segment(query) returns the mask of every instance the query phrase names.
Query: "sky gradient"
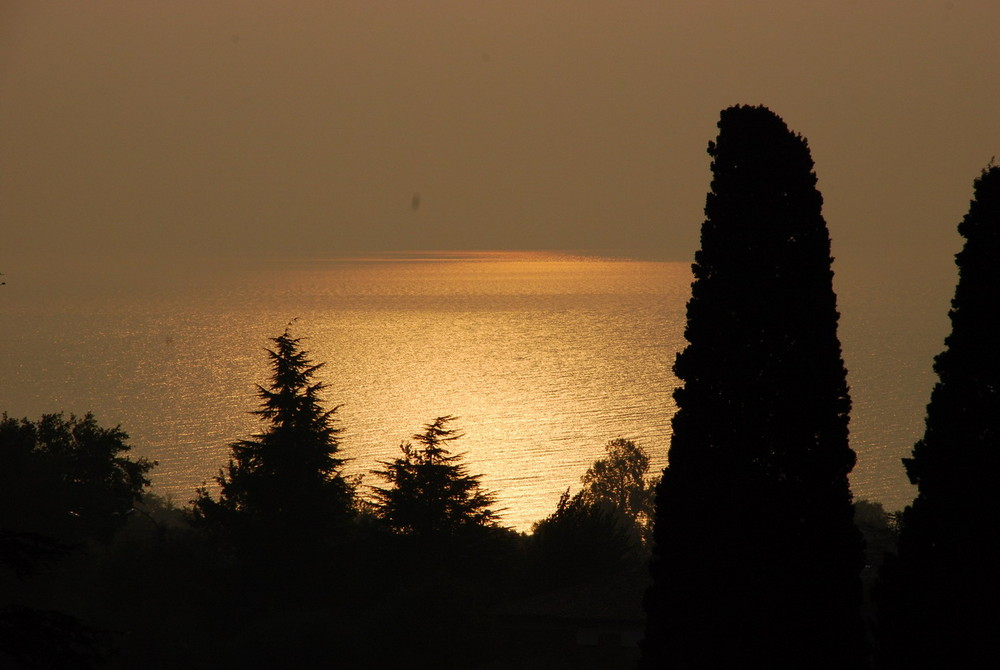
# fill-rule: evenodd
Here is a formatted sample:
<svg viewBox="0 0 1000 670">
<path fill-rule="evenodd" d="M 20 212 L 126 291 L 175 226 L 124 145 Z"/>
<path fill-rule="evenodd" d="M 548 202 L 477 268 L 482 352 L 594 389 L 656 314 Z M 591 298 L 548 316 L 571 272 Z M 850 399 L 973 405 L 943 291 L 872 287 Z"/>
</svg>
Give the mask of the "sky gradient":
<svg viewBox="0 0 1000 670">
<path fill-rule="evenodd" d="M 81 3 L 0 0 L 0 218 L 3 267 L 78 257 L 332 257 L 377 250 L 438 249 L 594 249 L 668 260 L 690 260 L 696 248 L 710 172 L 705 146 L 715 135 L 719 110 L 735 103 L 766 104 L 810 141 L 836 255 L 841 259 L 950 268 L 961 241 L 954 229 L 968 207 L 973 179 L 1000 149 L 1000 54 L 996 40 L 1000 2 L 980 1 L 624 1 L 546 0 L 541 2 L 248 0 L 182 1 L 89 0 Z"/>
</svg>

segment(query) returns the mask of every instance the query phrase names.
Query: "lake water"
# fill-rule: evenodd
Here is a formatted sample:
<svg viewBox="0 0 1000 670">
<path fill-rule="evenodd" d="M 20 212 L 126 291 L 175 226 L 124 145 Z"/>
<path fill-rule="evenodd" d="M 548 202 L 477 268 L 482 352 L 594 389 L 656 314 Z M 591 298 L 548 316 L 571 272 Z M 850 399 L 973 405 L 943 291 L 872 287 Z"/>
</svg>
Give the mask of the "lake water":
<svg viewBox="0 0 1000 670">
<path fill-rule="evenodd" d="M 229 443 L 256 430 L 254 386 L 269 375 L 263 347 L 295 317 L 292 330 L 323 369 L 329 404 L 337 406 L 350 473 L 366 473 L 378 460 L 396 457 L 398 445 L 438 415 L 454 414 L 466 436 L 454 445 L 506 508 L 505 523 L 523 530 L 552 511 L 561 491 L 574 486 L 608 440 L 621 436 L 641 442 L 662 469 L 670 437 L 674 356 L 683 346 L 684 312 L 691 281 L 689 263 L 643 262 L 546 253 L 413 254 L 224 268 L 205 274 L 140 266 L 57 274 L 8 273 L 0 297 L 0 411 L 36 418 L 45 411 L 94 412 L 102 425 L 122 424 L 137 453 L 157 460 L 154 489 L 182 504 L 227 461 Z M 946 306 L 931 313 L 951 290 L 937 290 L 932 301 L 848 274 L 839 280 L 841 332 L 854 400 L 851 441 L 860 458 L 851 481 L 857 496 L 880 500 L 890 509 L 903 507 L 913 495 L 899 462 L 922 431 L 922 414 L 934 380 L 929 366 L 947 326 Z"/>
</svg>

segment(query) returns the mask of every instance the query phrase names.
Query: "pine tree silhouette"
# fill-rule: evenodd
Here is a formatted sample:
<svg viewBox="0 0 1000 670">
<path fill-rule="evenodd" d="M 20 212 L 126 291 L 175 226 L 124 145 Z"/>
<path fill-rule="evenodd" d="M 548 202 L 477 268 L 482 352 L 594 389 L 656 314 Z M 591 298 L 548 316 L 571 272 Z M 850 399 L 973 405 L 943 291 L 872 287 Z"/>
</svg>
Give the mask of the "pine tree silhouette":
<svg viewBox="0 0 1000 670">
<path fill-rule="evenodd" d="M 219 501 L 213 500 L 206 490 L 200 490 L 195 505 L 196 512 L 208 522 L 232 520 L 236 514 L 245 522 L 263 522 L 288 529 L 309 527 L 311 532 L 321 532 L 325 524 L 341 522 L 352 509 L 353 486 L 340 473 L 346 459 L 340 458 L 339 427 L 335 426 L 334 414 L 338 408 L 324 409 L 320 397 L 325 385 L 312 379 L 324 363 L 314 365 L 300 345 L 301 339 L 292 337 L 287 330 L 282 335 L 271 339 L 275 348 L 267 350 L 271 362 L 272 374 L 269 386 L 257 386 L 262 405 L 254 413 L 263 421 L 264 430 L 250 438 L 231 443 L 231 458 L 226 468 L 215 478 L 221 489 Z"/>
<path fill-rule="evenodd" d="M 379 461 L 382 468 L 370 471 L 387 483 L 386 487 L 371 487 L 375 507 L 379 515 L 394 529 L 424 538 L 447 535 L 472 527 L 496 525 L 500 515 L 492 507 L 496 501 L 496 495 L 482 488 L 479 474 L 470 474 L 466 465 L 461 462 L 464 454 L 452 454 L 446 446 L 464 435 L 447 425 L 456 417 L 443 416 L 424 426 L 424 432 L 411 436 L 419 446 L 406 442 L 401 445 L 402 456 L 390 461 Z"/>
</svg>

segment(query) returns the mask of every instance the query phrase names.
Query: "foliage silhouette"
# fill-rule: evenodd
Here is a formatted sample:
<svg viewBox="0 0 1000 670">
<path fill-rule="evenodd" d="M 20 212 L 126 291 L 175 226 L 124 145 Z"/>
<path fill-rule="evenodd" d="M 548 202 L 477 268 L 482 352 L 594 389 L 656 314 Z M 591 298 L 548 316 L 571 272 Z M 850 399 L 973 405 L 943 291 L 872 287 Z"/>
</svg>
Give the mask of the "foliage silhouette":
<svg viewBox="0 0 1000 670">
<path fill-rule="evenodd" d="M 974 198 L 958 230 L 966 241 L 956 260 L 960 274 L 950 312 L 952 330 L 933 366 L 939 380 L 933 390 L 927 410 L 925 435 L 913 448 L 912 458 L 904 459 L 907 474 L 919 491 L 912 505 L 904 511 L 897 558 L 889 557 L 880 574 L 882 582 L 877 593 L 881 622 L 882 664 L 891 668 L 934 667 L 984 667 L 1000 657 L 998 600 L 1000 596 L 1000 572 L 996 569 L 1000 548 L 1000 500 L 995 479 L 1000 467 L 1000 347 L 996 346 L 1000 325 L 1000 166 L 990 164 L 974 182 Z"/>
<path fill-rule="evenodd" d="M 620 508 L 606 500 L 588 501 L 578 494 L 571 497 L 568 490 L 561 495 L 554 513 L 534 524 L 529 544 L 533 583 L 547 589 L 588 581 L 603 580 L 615 575 L 631 572 L 642 566 L 644 556 L 641 534 L 633 519 Z"/>
<path fill-rule="evenodd" d="M 572 497 L 568 489 L 561 495 L 554 512 L 533 525 L 529 545 L 529 559 L 533 572 L 530 578 L 533 582 L 551 588 L 594 580 L 605 581 L 613 576 L 630 573 L 643 568 L 648 558 L 655 480 L 647 478 L 650 459 L 642 447 L 627 439 L 615 438 L 605 445 L 606 456 L 596 459 L 581 478 L 582 489 Z"/>
<path fill-rule="evenodd" d="M 64 421 L 57 416 L 36 424 L 4 418 L 0 425 L 0 500 L 4 500 L 3 518 L 20 522 L 0 531 L 0 666 L 133 668 L 327 666 L 332 662 L 365 667 L 527 667 L 583 649 L 537 625 L 524 606 L 536 597 L 572 621 L 578 602 L 600 592 L 596 610 L 606 601 L 636 605 L 643 578 L 641 547 L 630 515 L 611 502 L 635 471 L 623 465 L 646 464 L 641 449 L 623 441 L 609 444 L 608 467 L 592 467 L 584 488 L 591 501 L 562 509 L 560 519 L 572 521 L 544 532 L 551 552 L 547 557 L 529 537 L 500 526 L 496 499 L 449 449 L 460 434 L 451 427 L 452 416 L 439 417 L 405 445 L 400 458 L 381 465 L 396 478 L 381 489 L 401 513 L 392 524 L 375 515 L 382 507 L 355 514 L 349 498 L 308 492 L 311 484 L 341 477 L 343 463 L 332 413 L 322 409 L 312 364 L 287 332 L 272 348 L 272 375 L 293 382 L 262 387 L 261 433 L 241 442 L 219 483 L 231 485 L 217 501 L 201 490 L 190 514 L 145 491 L 149 461 L 132 462 L 110 447 L 126 445 L 124 432 L 98 429 L 92 419 Z M 86 483 L 106 487 L 105 495 L 116 499 L 109 534 L 92 530 L 87 518 L 103 518 L 68 494 L 43 499 L 73 476 L 33 487 L 57 465 L 89 473 Z M 287 499 L 276 495 L 287 472 L 281 455 L 262 451 L 304 445 L 313 448 L 337 446 L 313 462 L 331 464 L 324 474 L 286 485 Z M 65 455 L 74 439 L 105 461 L 113 454 L 117 475 Z M 567 578 L 587 580 L 577 599 L 565 601 L 556 589 Z M 74 549 L 35 531 L 57 531 L 71 541 L 107 538 L 106 543 L 84 542 Z M 428 635 L 419 620 L 448 621 L 448 636 Z M 294 497 L 339 502 L 317 513 Z M 115 497 L 109 483 L 132 481 L 131 494 Z M 295 422 L 320 434 L 296 442 Z M 58 444 L 59 460 L 45 452 L 37 443 Z M 283 507 L 272 511 L 263 492 L 276 496 Z M 36 440 L 36 436 L 66 432 L 73 438 Z M 629 584 L 628 594 L 618 595 L 618 584 Z M 7 500 L 25 508 L 14 513 Z"/>
<path fill-rule="evenodd" d="M 40 534 L 65 543 L 93 540 L 107 541 L 125 521 L 125 517 L 150 483 L 146 475 L 156 464 L 144 458 L 133 459 L 129 457 L 128 435 L 119 428 L 102 428 L 90 412 L 81 418 L 72 415 L 66 420 L 62 414 L 46 414 L 36 423 L 25 418 L 18 420 L 4 414 L 0 422 L 0 528 L 10 531 Z"/>
<path fill-rule="evenodd" d="M 605 445 L 606 456 L 598 459 L 591 465 L 581 479 L 583 487 L 578 495 L 585 503 L 611 505 L 633 521 L 645 542 L 651 541 L 655 489 L 660 477 L 649 478 L 647 474 L 650 462 L 648 455 L 642 447 L 631 440 L 616 437 Z"/>
<path fill-rule="evenodd" d="M 481 475 L 470 475 L 466 465 L 459 462 L 465 454 L 451 454 L 446 445 L 462 437 L 462 433 L 447 427 L 456 417 L 443 416 L 424 426 L 424 431 L 411 437 L 419 446 L 415 447 L 409 441 L 400 445 L 402 456 L 390 461 L 379 461 L 383 468 L 371 472 L 387 483 L 386 487 L 371 487 L 375 507 L 378 515 L 395 530 L 421 537 L 431 537 L 450 534 L 472 527 L 493 526 L 498 524 L 499 513 L 491 508 L 496 502 L 495 494 L 482 488 L 480 484 Z"/>
<path fill-rule="evenodd" d="M 340 456 L 339 429 L 335 424 L 336 407 L 324 410 L 320 397 L 325 385 L 312 379 L 324 363 L 314 364 L 300 345 L 301 339 L 292 337 L 287 330 L 281 335 L 271 339 L 275 348 L 267 349 L 272 371 L 269 387 L 258 386 L 261 407 L 253 412 L 264 424 L 264 430 L 250 438 L 232 443 L 229 464 L 214 480 L 221 488 L 219 500 L 213 499 L 206 488 L 199 489 L 194 505 L 196 519 L 209 525 L 262 525 L 288 531 L 309 527 L 315 534 L 344 522 L 352 512 L 354 487 L 340 472 L 346 460 Z"/>
<path fill-rule="evenodd" d="M 81 589 L 79 576 L 85 573 L 88 545 L 109 543 L 126 522 L 130 511 L 150 482 L 145 476 L 155 464 L 143 458 L 130 459 L 128 437 L 119 427 L 108 429 L 98 425 L 92 413 L 81 417 L 46 414 L 38 421 L 0 417 L 0 628 L 0 666 L 34 668 L 64 667 L 97 668 L 108 657 L 107 635 L 65 611 L 54 609 L 45 592 L 48 588 L 60 594 Z M 74 575 L 68 584 L 52 584 L 52 576 L 65 572 Z"/>
<path fill-rule="evenodd" d="M 643 667 L 710 668 L 857 668 L 863 656 L 860 572 L 864 563 L 861 537 L 855 525 L 847 476 L 856 459 L 847 442 L 850 401 L 837 333 L 836 297 L 833 290 L 829 239 L 807 142 L 766 107 L 735 106 L 721 111 L 718 140 L 709 144 L 713 174 L 687 315 L 687 347 L 677 358 L 673 371 L 685 384 L 674 393 L 677 404 L 668 464 L 657 491 L 652 586 L 647 596 L 648 629 L 644 644 Z"/>
</svg>

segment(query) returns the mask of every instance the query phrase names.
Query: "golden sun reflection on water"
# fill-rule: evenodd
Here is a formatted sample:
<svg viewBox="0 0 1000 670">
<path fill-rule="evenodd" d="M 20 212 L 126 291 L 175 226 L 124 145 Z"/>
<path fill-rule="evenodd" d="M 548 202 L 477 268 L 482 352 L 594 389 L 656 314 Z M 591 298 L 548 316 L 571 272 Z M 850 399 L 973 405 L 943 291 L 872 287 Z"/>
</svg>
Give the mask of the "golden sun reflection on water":
<svg viewBox="0 0 1000 670">
<path fill-rule="evenodd" d="M 317 359 L 329 361 L 330 400 L 345 403 L 340 413 L 347 433 L 344 447 L 355 452 L 355 468 L 365 472 L 376 460 L 394 457 L 396 445 L 438 415 L 454 414 L 466 436 L 455 446 L 465 453 L 471 471 L 484 473 L 483 483 L 499 494 L 507 523 L 523 530 L 552 511 L 561 490 L 579 485 L 579 478 L 609 440 L 622 435 L 642 442 L 654 457 L 655 467 L 663 467 L 673 406 L 670 366 L 681 342 L 683 320 L 677 320 L 691 279 L 687 264 L 643 263 L 585 259 L 562 255 L 491 254 L 418 262 L 352 262 L 345 278 L 340 267 L 331 273 L 331 266 L 301 270 L 296 281 L 317 288 L 328 282 L 328 291 L 339 296 L 368 296 L 312 315 L 299 322 Z"/>
<path fill-rule="evenodd" d="M 349 473 L 362 474 L 398 453 L 398 445 L 438 415 L 457 415 L 465 437 L 455 446 L 507 509 L 504 522 L 523 531 L 552 511 L 562 490 L 574 487 L 608 440 L 621 436 L 639 441 L 652 455 L 654 471 L 665 465 L 676 381 L 670 368 L 681 347 L 691 278 L 689 263 L 642 262 L 549 252 L 423 252 L 354 259 L 300 261 L 136 281 L 133 274 L 62 282 L 24 281 L 5 292 L 0 328 L 0 408 L 11 415 L 36 417 L 45 412 L 94 412 L 102 425 L 122 424 L 138 454 L 160 461 L 153 473 L 154 489 L 182 504 L 227 461 L 230 443 L 256 431 L 254 388 L 269 376 L 264 348 L 296 316 L 293 329 L 315 361 L 327 363 L 321 372 L 330 405 L 337 405 Z M 899 461 L 921 431 L 923 408 L 933 382 L 930 364 L 946 329 L 946 310 L 926 321 L 893 290 L 876 291 L 866 276 L 845 272 L 839 283 L 842 337 L 854 400 L 852 443 L 860 458 L 851 479 L 857 495 L 885 501 L 890 509 L 901 508 L 911 496 Z"/>
<path fill-rule="evenodd" d="M 664 465 L 673 406 L 671 362 L 682 343 L 683 315 L 690 284 L 689 264 L 640 262 L 549 252 L 425 252 L 364 258 L 298 261 L 187 274 L 143 284 L 114 280 L 68 295 L 63 292 L 29 297 L 0 315 L 8 324 L 0 366 L 11 382 L 0 391 L 1 406 L 14 415 L 93 410 L 102 424 L 123 424 L 139 454 L 160 462 L 152 476 L 156 490 L 183 504 L 228 461 L 229 444 L 257 430 L 255 384 L 265 382 L 269 373 L 263 348 L 296 316 L 292 330 L 315 361 L 326 363 L 319 376 L 328 386 L 325 399 L 338 410 L 348 474 L 367 474 L 380 460 L 395 458 L 400 444 L 437 416 L 456 415 L 465 437 L 455 444 L 473 473 L 483 473 L 483 484 L 497 493 L 506 524 L 525 530 L 552 511 L 562 490 L 574 486 L 608 441 L 621 435 L 644 443 L 658 469 Z"/>
</svg>

